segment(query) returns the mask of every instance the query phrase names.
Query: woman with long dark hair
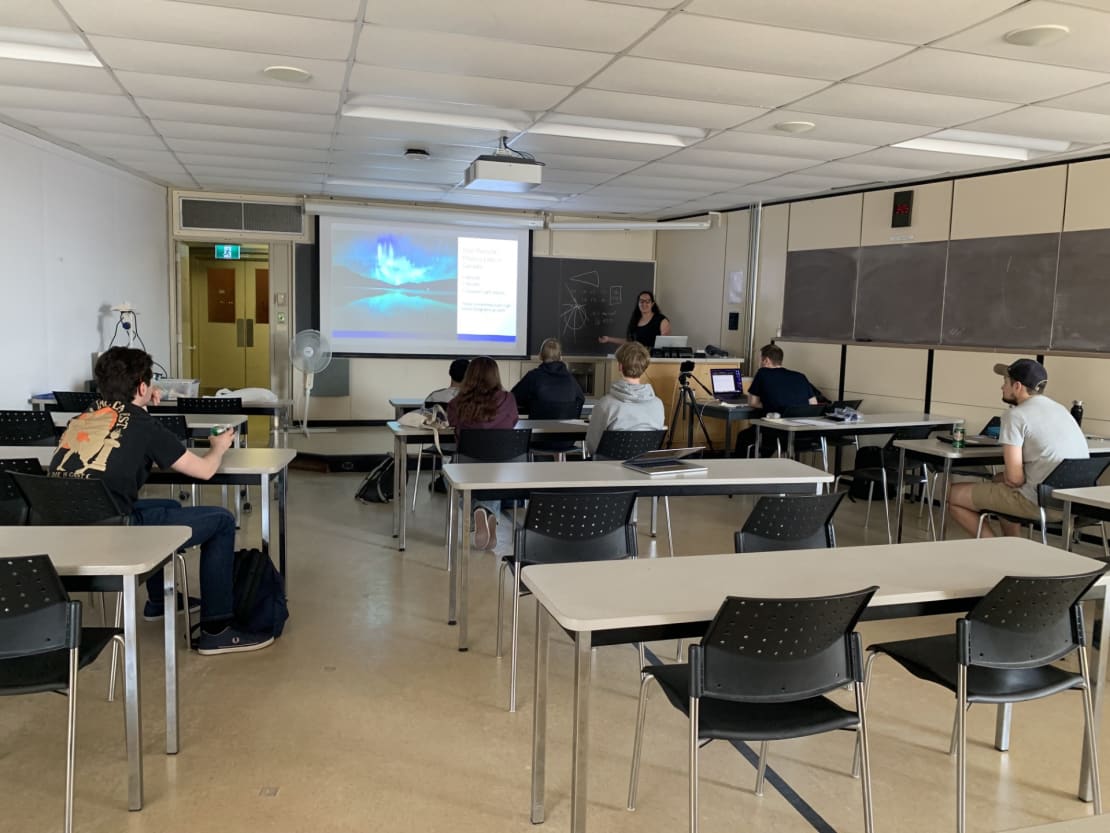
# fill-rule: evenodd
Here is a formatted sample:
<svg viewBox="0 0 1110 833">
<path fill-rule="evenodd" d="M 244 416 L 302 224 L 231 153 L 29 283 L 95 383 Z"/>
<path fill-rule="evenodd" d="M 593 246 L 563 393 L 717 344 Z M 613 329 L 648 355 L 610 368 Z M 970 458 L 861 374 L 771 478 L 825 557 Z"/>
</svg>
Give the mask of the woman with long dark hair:
<svg viewBox="0 0 1110 833">
<path fill-rule="evenodd" d="M 497 363 L 491 358 L 482 356 L 471 359 L 456 396 L 447 404 L 448 419 L 458 435 L 459 430 L 510 429 L 515 426 L 518 416 L 517 404 L 512 394 L 503 389 Z M 474 546 L 478 549 L 495 549 L 497 542 L 496 524 L 500 508 L 500 501 L 477 501 L 474 516 Z"/>
<path fill-rule="evenodd" d="M 638 294 L 637 305 L 630 315 L 625 338 L 602 336 L 598 339 L 599 343 L 621 344 L 634 341 L 642 344 L 650 350 L 655 346 L 655 338 L 660 335 L 670 335 L 671 331 L 670 322 L 660 309 L 651 290 L 643 290 Z"/>
</svg>

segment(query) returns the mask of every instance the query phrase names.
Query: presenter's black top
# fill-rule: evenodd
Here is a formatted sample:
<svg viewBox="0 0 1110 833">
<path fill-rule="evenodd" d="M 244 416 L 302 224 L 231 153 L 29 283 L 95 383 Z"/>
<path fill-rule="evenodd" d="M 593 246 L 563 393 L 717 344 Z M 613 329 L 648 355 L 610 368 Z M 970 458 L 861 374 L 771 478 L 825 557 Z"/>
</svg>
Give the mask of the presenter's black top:
<svg viewBox="0 0 1110 833">
<path fill-rule="evenodd" d="M 647 324 L 635 326 L 628 332 L 628 340 L 639 342 L 650 350 L 655 346 L 656 337 L 659 336 L 662 324 L 667 318 L 657 313 L 653 313 L 652 317 Z"/>
<path fill-rule="evenodd" d="M 753 378 L 748 393 L 758 397 L 765 412 L 780 412 L 784 409 L 808 404 L 809 399 L 816 396 L 816 391 L 804 374 L 781 367 L 764 367 L 759 369 Z"/>
</svg>

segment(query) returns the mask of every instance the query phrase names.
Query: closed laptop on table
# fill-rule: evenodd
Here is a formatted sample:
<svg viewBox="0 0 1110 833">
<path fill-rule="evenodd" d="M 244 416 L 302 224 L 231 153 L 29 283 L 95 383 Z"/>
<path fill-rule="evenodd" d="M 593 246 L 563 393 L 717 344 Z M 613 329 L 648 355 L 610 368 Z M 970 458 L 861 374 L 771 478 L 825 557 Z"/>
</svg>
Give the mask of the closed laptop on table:
<svg viewBox="0 0 1110 833">
<path fill-rule="evenodd" d="M 691 447 L 693 448 L 660 449 L 642 453 L 623 462 L 623 466 L 652 477 L 659 476 L 700 473 L 708 471 L 707 466 L 699 462 L 689 461 L 682 459 L 698 453 L 704 451 L 704 447 Z"/>
</svg>

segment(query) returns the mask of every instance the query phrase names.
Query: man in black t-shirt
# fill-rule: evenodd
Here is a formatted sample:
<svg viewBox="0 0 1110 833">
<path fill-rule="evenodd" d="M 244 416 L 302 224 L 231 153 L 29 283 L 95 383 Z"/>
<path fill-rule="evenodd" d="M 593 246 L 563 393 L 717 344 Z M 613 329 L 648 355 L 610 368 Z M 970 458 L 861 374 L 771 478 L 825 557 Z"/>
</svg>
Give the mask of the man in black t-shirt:
<svg viewBox="0 0 1110 833">
<path fill-rule="evenodd" d="M 198 652 L 207 655 L 254 650 L 271 645 L 274 637 L 240 630 L 234 622 L 232 584 L 235 529 L 234 516 L 223 507 L 183 507 L 174 500 L 138 499 L 138 494 L 153 466 L 172 469 L 197 480 L 208 480 L 215 474 L 234 436 L 233 429 L 211 437 L 210 452 L 202 457 L 186 449 L 172 433 L 146 412 L 146 406 L 160 402 L 160 391 L 152 386 L 152 359 L 145 351 L 115 346 L 99 357 L 94 373 L 100 398 L 90 409 L 70 421 L 49 465 L 49 475 L 61 478 L 97 478 L 103 480 L 123 514 L 129 515 L 131 526 L 188 525 L 193 532 L 185 546 L 200 545 L 201 623 Z M 164 615 L 161 576 L 153 576 L 148 582 L 149 599 L 144 610 L 144 619 L 157 619 Z"/>
<path fill-rule="evenodd" d="M 803 373 L 782 368 L 784 354 L 781 348 L 772 343 L 761 348 L 760 368 L 753 378 L 748 390 L 748 404 L 767 413 L 780 413 L 785 409 L 811 404 L 818 405 L 817 392 Z M 739 433 L 736 445 L 737 453 L 743 455 L 755 442 L 756 428 L 750 427 Z M 761 449 L 761 454 L 773 449 L 773 445 L 768 449 Z"/>
</svg>

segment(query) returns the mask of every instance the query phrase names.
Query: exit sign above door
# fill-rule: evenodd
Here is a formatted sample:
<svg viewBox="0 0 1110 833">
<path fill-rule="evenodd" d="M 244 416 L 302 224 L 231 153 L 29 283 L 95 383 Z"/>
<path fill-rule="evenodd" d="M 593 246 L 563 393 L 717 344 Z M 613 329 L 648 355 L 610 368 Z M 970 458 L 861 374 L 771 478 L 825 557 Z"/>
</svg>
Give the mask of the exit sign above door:
<svg viewBox="0 0 1110 833">
<path fill-rule="evenodd" d="M 215 245 L 215 259 L 236 260 L 240 260 L 241 246 L 238 244 L 227 244 L 223 245 Z"/>
</svg>

